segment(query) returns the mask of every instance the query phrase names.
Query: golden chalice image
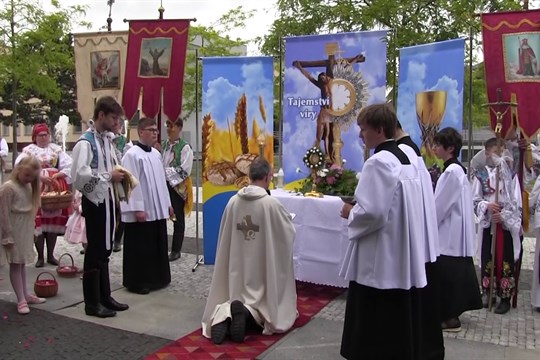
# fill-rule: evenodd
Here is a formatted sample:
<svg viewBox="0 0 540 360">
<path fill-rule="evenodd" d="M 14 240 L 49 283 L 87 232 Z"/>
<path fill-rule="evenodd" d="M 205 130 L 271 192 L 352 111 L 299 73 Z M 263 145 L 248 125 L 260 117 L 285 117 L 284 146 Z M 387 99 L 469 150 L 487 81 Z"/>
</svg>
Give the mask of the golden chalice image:
<svg viewBox="0 0 540 360">
<path fill-rule="evenodd" d="M 425 91 L 416 94 L 416 108 L 417 118 L 422 134 L 422 153 L 426 155 L 426 162 L 435 157 L 432 150 L 434 137 L 439 130 L 439 128 L 445 113 L 447 100 L 447 91 Z"/>
</svg>

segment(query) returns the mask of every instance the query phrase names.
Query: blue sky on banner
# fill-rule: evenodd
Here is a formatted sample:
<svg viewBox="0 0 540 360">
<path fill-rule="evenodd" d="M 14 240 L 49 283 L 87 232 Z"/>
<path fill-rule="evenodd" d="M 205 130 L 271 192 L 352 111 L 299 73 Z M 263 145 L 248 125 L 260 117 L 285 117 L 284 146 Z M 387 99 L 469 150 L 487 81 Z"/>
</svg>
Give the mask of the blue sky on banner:
<svg viewBox="0 0 540 360">
<path fill-rule="evenodd" d="M 262 95 L 268 119 L 273 119 L 273 57 L 216 57 L 214 58 L 203 58 L 203 65 L 215 65 L 203 67 L 203 115 L 210 113 L 219 128 L 226 129 L 234 123 L 237 103 L 244 92 L 247 98 L 247 109 L 249 129 L 254 118 L 260 119 L 259 100 L 259 95 Z"/>
<path fill-rule="evenodd" d="M 461 132 L 463 125 L 463 95 L 464 73 L 464 53 L 465 39 L 460 38 L 446 41 L 404 48 L 400 49 L 399 73 L 397 107 L 397 115 L 405 131 L 409 133 L 413 141 L 420 147 L 421 143 L 421 132 L 416 113 L 416 93 L 425 91 L 442 90 L 447 92 L 447 101 L 445 114 L 439 130 L 445 127 L 452 127 Z"/>
<path fill-rule="evenodd" d="M 286 184 L 305 177 L 308 171 L 302 160 L 305 151 L 314 145 L 316 127 L 316 119 L 303 119 L 297 106 L 289 106 L 288 99 L 311 99 L 320 98 L 321 94 L 320 90 L 310 82 L 306 78 L 298 69 L 292 66 L 294 60 L 306 61 L 326 59 L 325 44 L 332 42 L 337 42 L 341 51 L 340 57 L 347 58 L 362 54 L 366 57 L 366 61 L 352 65 L 362 74 L 368 85 L 369 93 L 368 104 L 384 102 L 386 87 L 386 42 L 386 31 L 366 31 L 368 32 L 346 33 L 292 37 L 286 38 L 283 113 L 283 162 Z M 354 121 L 348 131 L 341 134 L 344 145 L 342 156 L 346 161 L 345 168 L 360 170 L 363 163 L 363 148 L 358 136 L 358 129 Z M 306 68 L 314 78 L 326 70 L 322 68 Z M 300 110 L 314 111 L 319 112 L 319 106 L 303 106 Z M 305 174 L 296 173 L 296 168 L 300 168 Z"/>
</svg>

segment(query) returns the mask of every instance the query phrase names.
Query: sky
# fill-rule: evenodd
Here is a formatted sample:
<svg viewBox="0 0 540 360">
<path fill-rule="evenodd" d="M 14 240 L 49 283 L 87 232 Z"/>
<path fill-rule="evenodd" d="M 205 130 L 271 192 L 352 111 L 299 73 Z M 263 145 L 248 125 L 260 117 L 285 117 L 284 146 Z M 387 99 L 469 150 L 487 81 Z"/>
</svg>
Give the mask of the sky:
<svg viewBox="0 0 540 360">
<path fill-rule="evenodd" d="M 196 24 L 208 26 L 213 24 L 224 14 L 231 9 L 241 6 L 246 10 L 256 10 L 255 14 L 246 21 L 246 27 L 249 31 L 242 29 L 234 31 L 228 34 L 233 38 L 240 38 L 244 40 L 249 40 L 258 36 L 265 36 L 275 17 L 275 0 L 162 0 L 164 10 L 164 19 L 197 18 Z M 160 0 L 115 0 L 112 9 L 112 31 L 128 30 L 128 23 L 124 23 L 122 19 L 157 19 L 159 15 Z M 92 23 L 90 30 L 83 28 L 74 28 L 73 32 L 98 32 L 102 27 L 106 28 L 109 9 L 106 0 L 58 0 L 62 7 L 87 4 L 86 20 Z M 259 55 L 258 48 L 253 44 L 248 44 L 248 55 Z M 40 0 L 43 4 L 45 9 L 50 8 L 50 0 Z"/>
</svg>

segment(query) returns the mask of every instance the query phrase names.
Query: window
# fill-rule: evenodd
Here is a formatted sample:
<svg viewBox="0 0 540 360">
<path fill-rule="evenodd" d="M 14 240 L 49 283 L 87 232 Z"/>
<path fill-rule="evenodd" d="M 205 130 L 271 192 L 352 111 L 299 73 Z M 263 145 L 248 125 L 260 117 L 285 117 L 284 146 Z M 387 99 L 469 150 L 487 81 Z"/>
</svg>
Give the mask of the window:
<svg viewBox="0 0 540 360">
<path fill-rule="evenodd" d="M 32 131 L 33 129 L 32 125 L 22 125 L 24 128 L 24 135 L 26 136 L 30 136 L 32 135 Z"/>
</svg>

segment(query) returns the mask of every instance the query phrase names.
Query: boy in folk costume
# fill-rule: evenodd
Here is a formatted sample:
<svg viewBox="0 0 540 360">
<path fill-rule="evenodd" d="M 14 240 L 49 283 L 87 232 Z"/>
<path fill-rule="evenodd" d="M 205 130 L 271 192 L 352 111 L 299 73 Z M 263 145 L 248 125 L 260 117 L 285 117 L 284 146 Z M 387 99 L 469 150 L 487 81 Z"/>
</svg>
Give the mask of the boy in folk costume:
<svg viewBox="0 0 540 360">
<path fill-rule="evenodd" d="M 115 123 L 124 111 L 112 96 L 104 96 L 97 101 L 94 111 L 93 123 L 90 127 L 81 137 L 73 149 L 73 164 L 71 170 L 74 187 L 82 193 L 82 209 L 86 224 L 87 247 L 84 259 L 83 291 L 86 315 L 103 318 L 115 316 L 117 311 L 128 310 L 128 305 L 119 303 L 111 297 L 109 273 L 109 257 L 111 253 L 116 220 L 118 186 L 124 179 L 125 173 L 117 169 L 118 161 L 112 140 L 114 136 L 111 132 Z"/>
<path fill-rule="evenodd" d="M 498 314 L 503 314 L 509 311 L 511 298 L 514 294 L 515 285 L 514 270 L 515 261 L 519 256 L 521 249 L 520 235 L 521 231 L 521 213 L 522 201 L 520 187 L 516 177 L 512 176 L 512 172 L 506 161 L 496 154 L 498 141 L 495 137 L 486 141 L 485 145 L 486 165 L 483 169 L 477 170 L 473 185 L 473 202 L 474 210 L 479 221 L 479 229 L 482 229 L 481 258 L 481 281 L 484 295 L 483 299 L 484 307 L 488 307 L 489 301 L 489 296 L 493 296 L 493 301 L 496 294 L 501 300 L 494 311 Z M 490 294 L 491 284 L 491 269 L 494 264 L 494 281 L 493 287 L 495 294 Z M 496 238 L 494 263 L 491 248 L 494 235 Z M 492 233 L 492 223 L 496 223 L 496 235 Z M 497 173 L 500 177 L 497 182 Z"/>
<path fill-rule="evenodd" d="M 174 261 L 180 259 L 185 230 L 185 214 L 190 214 L 192 209 L 193 199 L 192 181 L 190 176 L 193 163 L 193 152 L 190 145 L 180 137 L 183 126 L 183 122 L 180 118 L 175 121 L 168 120 L 166 121 L 168 139 L 162 141 L 162 157 L 168 189 L 175 217 L 174 225 L 173 238 L 169 260 Z"/>
<path fill-rule="evenodd" d="M 433 151 L 438 158 L 444 161 L 443 171 L 436 185 L 435 194 L 436 215 L 438 220 L 439 241 L 441 253 L 438 263 L 440 267 L 440 293 L 442 325 L 444 331 L 459 332 L 461 328 L 459 316 L 465 311 L 483 308 L 473 259 L 476 249 L 475 227 L 472 204 L 472 193 L 465 169 L 458 159 L 462 145 L 462 138 L 458 131 L 449 127 L 441 130 L 434 138 L 434 144 Z"/>
</svg>

